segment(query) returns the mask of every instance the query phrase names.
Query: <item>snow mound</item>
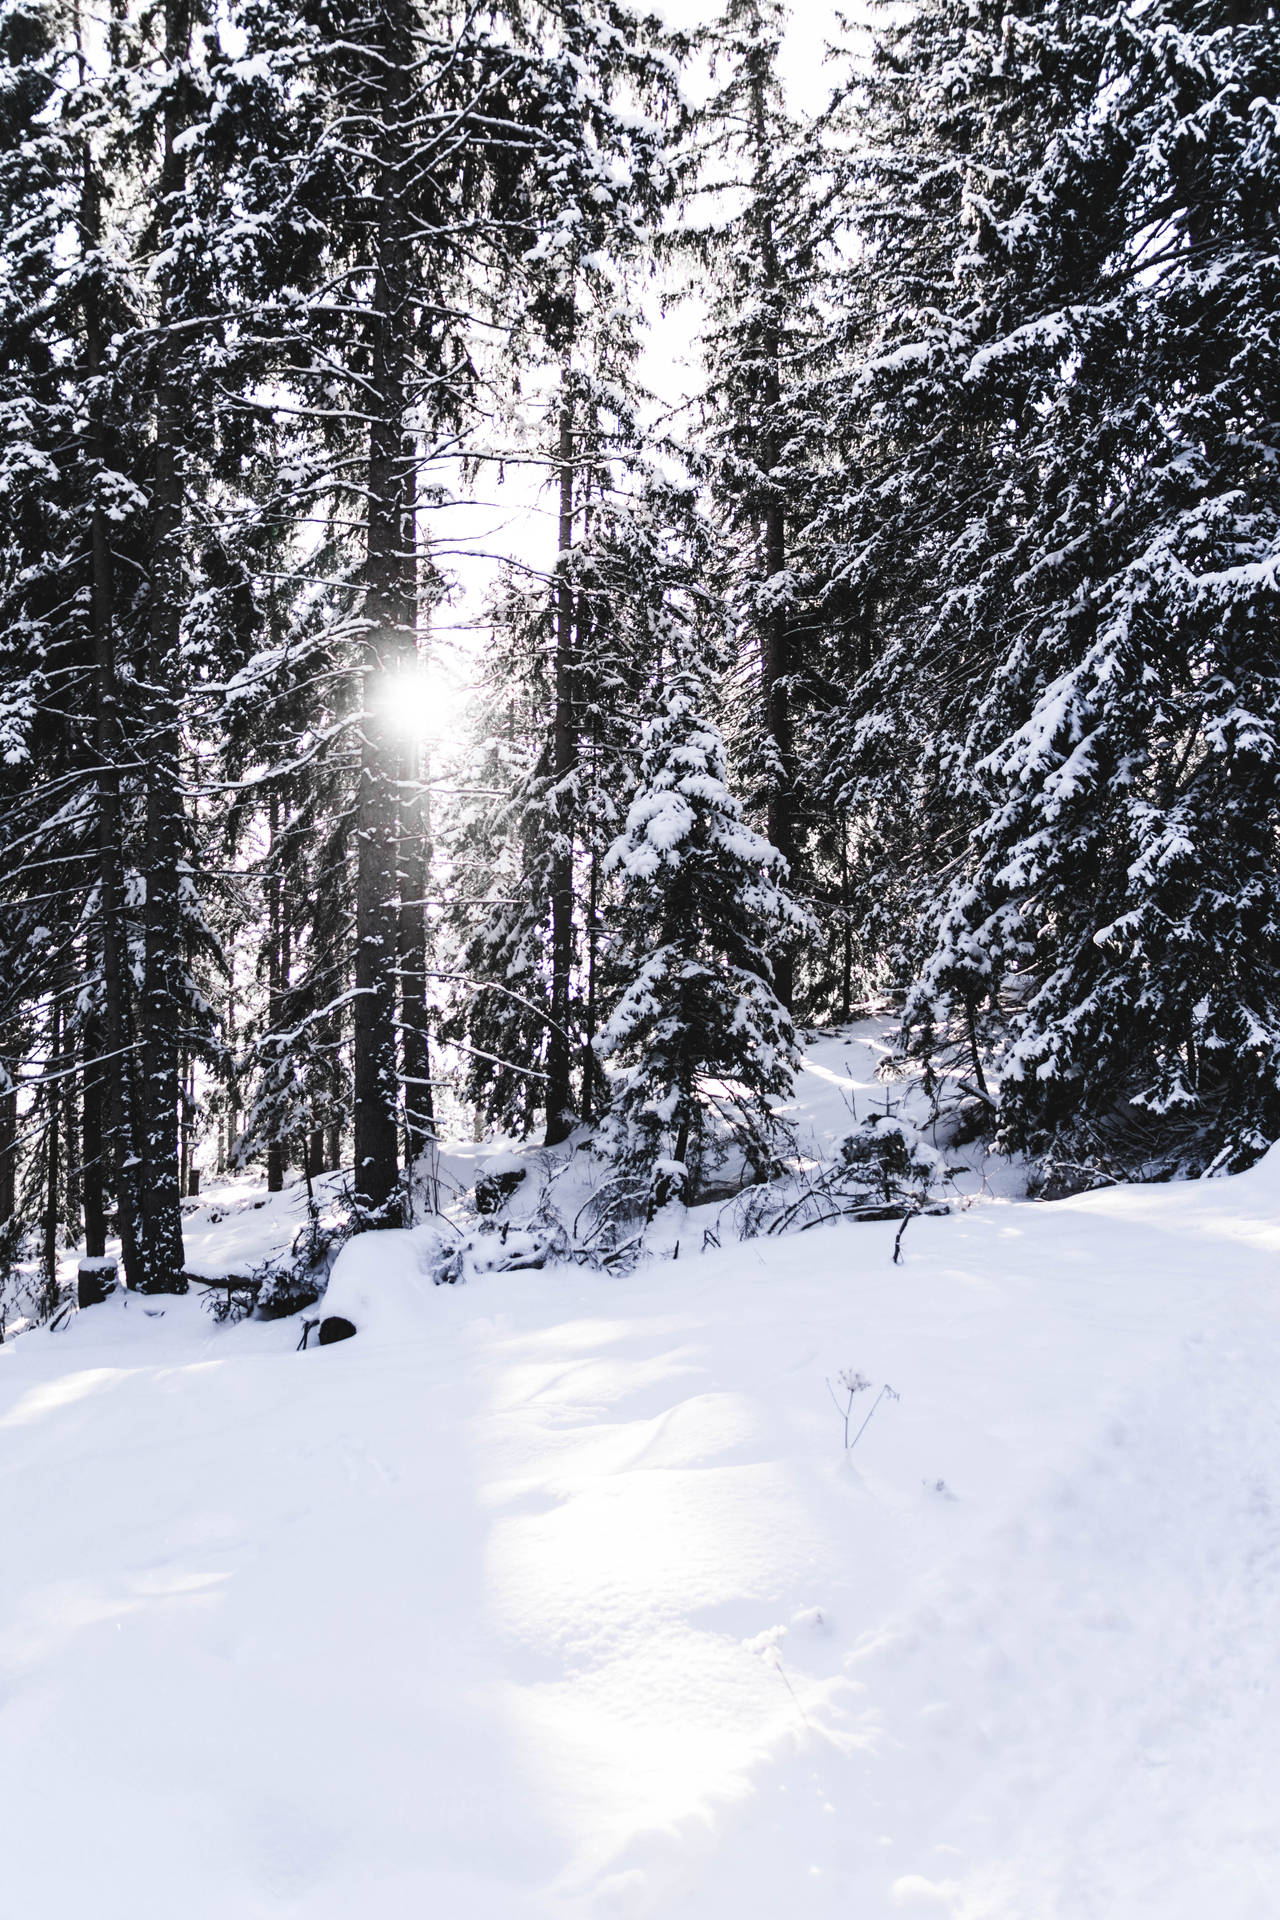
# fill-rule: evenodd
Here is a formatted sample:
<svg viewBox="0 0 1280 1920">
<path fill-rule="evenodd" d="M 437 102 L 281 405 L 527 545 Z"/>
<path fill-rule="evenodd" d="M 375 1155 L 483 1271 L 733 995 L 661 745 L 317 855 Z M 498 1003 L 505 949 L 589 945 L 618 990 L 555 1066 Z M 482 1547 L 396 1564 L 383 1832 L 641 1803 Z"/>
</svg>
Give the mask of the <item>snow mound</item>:
<svg viewBox="0 0 1280 1920">
<path fill-rule="evenodd" d="M 150 1301 L 124 1294 L 0 1346 L 0 1794 L 6 1821 L 1 1915 L 203 1920 L 893 1920 L 1272 1920 L 1277 1908 L 1275 1596 L 1280 1580 L 1280 1149 L 1243 1175 L 1196 1183 L 1118 1187 L 1045 1203 L 995 1201 L 913 1221 L 896 1267 L 891 1220 L 697 1249 L 699 1221 L 673 1208 L 666 1256 L 609 1274 L 552 1262 L 540 1271 L 482 1271 L 479 1255 L 536 1253 L 525 1194 L 504 1221 L 367 1234 L 343 1247 L 321 1310 L 353 1321 L 356 1341 L 299 1354 L 297 1320 L 216 1325 L 194 1296 Z M 811 1048 L 795 1114 L 820 1159 L 874 1112 L 919 1125 L 910 1089 L 881 1079 L 871 1032 Z M 215 1195 L 199 1221 L 216 1271 L 251 1233 L 285 1230 L 297 1200 L 233 1209 Z M 880 1409 L 845 1449 L 845 1383 L 865 1378 Z M 471 1284 L 435 1285 L 452 1252 Z M 469 1186 L 480 1153 L 452 1150 Z"/>
<path fill-rule="evenodd" d="M 363 1338 L 371 1337 L 379 1344 L 394 1344 L 421 1339 L 437 1289 L 433 1269 L 441 1254 L 442 1234 L 429 1225 L 412 1229 L 396 1229 L 358 1235 L 347 1241 L 339 1253 L 318 1311 L 325 1317 L 340 1316 L 349 1320 Z"/>
</svg>

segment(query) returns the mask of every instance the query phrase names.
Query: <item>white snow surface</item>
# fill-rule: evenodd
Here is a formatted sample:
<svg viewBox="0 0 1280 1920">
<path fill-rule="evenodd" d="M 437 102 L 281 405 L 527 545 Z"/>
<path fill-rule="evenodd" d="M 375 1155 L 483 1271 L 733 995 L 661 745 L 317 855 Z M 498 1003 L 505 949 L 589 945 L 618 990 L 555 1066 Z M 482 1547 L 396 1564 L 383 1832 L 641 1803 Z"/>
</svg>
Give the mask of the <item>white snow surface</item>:
<svg viewBox="0 0 1280 1920">
<path fill-rule="evenodd" d="M 125 1296 L 0 1345 L 0 1920 L 649 1920 L 1206 1920 L 1273 1920 L 1280 1898 L 1278 1623 L 1280 1580 L 1280 1148 L 1247 1175 L 1191 1185 L 1122 1188 L 1049 1204 L 981 1197 L 965 1212 L 911 1221 L 893 1266 L 894 1223 L 845 1225 L 649 1261 L 624 1277 L 559 1266 L 434 1287 L 422 1263 L 436 1229 L 364 1237 L 343 1252 L 326 1302 L 362 1323 L 357 1339 L 299 1353 L 297 1320 L 217 1327 L 196 1300 Z M 854 1420 L 891 1384 L 852 1453 L 825 1383 L 847 1367 L 869 1377 Z M 296 1196 L 228 1215 L 239 1255 Z M 812 1125 L 839 1128 L 836 1091 Z"/>
</svg>

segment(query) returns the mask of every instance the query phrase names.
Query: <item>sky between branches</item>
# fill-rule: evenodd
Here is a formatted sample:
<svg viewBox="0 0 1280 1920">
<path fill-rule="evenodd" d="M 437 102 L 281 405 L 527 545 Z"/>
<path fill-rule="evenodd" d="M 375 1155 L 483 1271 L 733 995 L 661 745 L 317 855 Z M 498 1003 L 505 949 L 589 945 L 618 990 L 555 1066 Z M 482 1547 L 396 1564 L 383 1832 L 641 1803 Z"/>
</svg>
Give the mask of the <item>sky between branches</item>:
<svg viewBox="0 0 1280 1920">
<path fill-rule="evenodd" d="M 499 484 L 493 468 L 481 475 L 473 500 L 426 514 L 421 532 L 436 545 L 443 571 L 457 583 L 448 603 L 437 609 L 428 645 L 421 699 L 405 703 L 405 724 L 447 755 L 450 743 L 458 741 L 472 693 L 475 664 L 483 652 L 488 627 L 486 605 L 505 558 L 542 572 L 554 563 L 557 506 L 545 477 L 531 467 L 510 466 Z M 649 326 L 639 372 L 663 409 L 679 409 L 697 394 L 700 379 L 697 350 L 699 312 L 696 298 L 665 305 L 656 286 L 649 301 Z M 781 72 L 794 106 L 810 111 L 823 105 L 832 83 L 833 70 L 825 64 L 826 47 L 837 41 L 847 45 L 834 0 L 793 0 Z M 653 10 L 673 28 L 691 29 L 709 22 L 718 11 L 718 0 L 654 0 Z M 706 71 L 691 63 L 686 76 L 686 94 L 695 104 L 708 86 Z M 855 0 L 842 9 L 848 19 L 868 10 Z"/>
</svg>

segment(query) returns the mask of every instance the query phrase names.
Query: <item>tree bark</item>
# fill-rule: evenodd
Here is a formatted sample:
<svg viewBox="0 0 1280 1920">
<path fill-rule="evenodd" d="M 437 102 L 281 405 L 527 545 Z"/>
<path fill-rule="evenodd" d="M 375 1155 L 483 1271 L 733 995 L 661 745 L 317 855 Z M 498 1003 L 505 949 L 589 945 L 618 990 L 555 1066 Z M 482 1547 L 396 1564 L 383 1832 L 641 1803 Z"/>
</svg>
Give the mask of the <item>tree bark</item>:
<svg viewBox="0 0 1280 1920">
<path fill-rule="evenodd" d="M 355 976 L 353 1081 L 355 1148 L 354 1186 L 357 1214 L 366 1226 L 395 1225 L 398 1164 L 396 1042 L 398 922 L 397 902 L 397 782 L 401 763 L 394 707 L 396 678 L 416 656 L 417 587 L 413 529 L 414 459 L 406 421 L 410 379 L 410 254 L 405 230 L 408 146 L 408 86 L 414 46 L 406 0 L 385 0 L 379 15 L 380 137 L 377 254 L 372 321 L 371 410 L 367 488 L 366 641 L 362 757 L 357 815 L 357 946 Z"/>
<path fill-rule="evenodd" d="M 104 1128 L 99 1156 L 104 1184 L 109 1180 L 116 1202 L 116 1222 L 126 1286 L 137 1289 L 143 1277 L 138 1231 L 139 1211 L 133 1131 L 136 1095 L 124 919 L 121 775 L 122 732 L 115 642 L 114 567 L 108 518 L 96 493 L 91 516 L 91 614 L 95 651 L 95 745 L 98 758 L 97 793 L 97 843 L 102 994 L 102 1041 L 105 1073 Z M 99 477 L 110 471 L 110 447 L 100 383 L 104 380 L 106 329 L 96 276 L 85 276 L 84 309 L 88 367 L 94 383 L 89 426 L 90 452 Z M 91 153 L 86 152 L 82 206 L 86 244 L 96 245 L 100 237 L 100 189 Z"/>
<path fill-rule="evenodd" d="M 43 1260 L 48 1298 L 52 1300 L 57 1274 L 57 1231 L 59 1220 L 59 1182 L 60 1160 L 59 1126 L 62 1083 L 59 1077 L 62 1066 L 62 1026 L 60 1001 L 55 993 L 50 1010 L 46 1134 L 45 1199 L 43 1219 Z"/>
<path fill-rule="evenodd" d="M 268 883 L 268 1026 L 273 1036 L 283 1028 L 283 993 L 287 967 L 284 951 L 284 913 L 283 880 L 280 862 L 280 804 L 278 792 L 273 787 L 269 802 L 270 857 L 272 863 Z M 273 1124 L 267 1147 L 267 1191 L 273 1193 L 283 1191 L 286 1160 L 285 1144 L 278 1134 L 278 1118 Z"/>
<path fill-rule="evenodd" d="M 786 571 L 787 557 L 784 508 L 773 483 L 780 459 L 777 423 L 782 399 L 782 345 L 776 307 L 782 277 L 768 196 L 771 159 L 766 117 L 765 74 L 758 63 L 751 76 L 751 100 L 755 153 L 758 260 L 764 318 L 759 346 L 760 401 L 765 421 L 760 447 L 760 468 L 766 483 L 762 515 L 764 581 L 770 584 Z M 766 806 L 767 836 L 794 872 L 797 854 L 794 749 L 790 688 L 791 656 L 789 619 L 784 607 L 773 607 L 765 613 L 761 638 L 763 714 L 770 759 Z M 783 1005 L 790 1011 L 794 995 L 794 961 L 785 947 L 773 959 L 774 988 Z"/>
<path fill-rule="evenodd" d="M 427 954 L 427 926 L 425 902 L 431 858 L 429 792 L 423 777 L 421 744 L 412 738 L 405 745 L 401 784 L 399 951 L 402 1076 L 404 1085 L 406 1167 L 411 1169 L 436 1134 L 430 1071 L 429 1017 L 426 998 Z"/>
<path fill-rule="evenodd" d="M 237 1039 L 235 982 L 235 956 L 233 951 L 228 958 L 229 983 L 230 989 L 226 1003 L 226 1022 L 225 1026 L 227 1057 L 226 1087 L 225 1142 L 220 1171 L 227 1172 L 233 1167 L 238 1128 L 237 1124 L 240 1110 L 235 1062 L 235 1050 Z"/>
<path fill-rule="evenodd" d="M 852 915 L 852 900 L 849 855 L 849 831 L 847 819 L 842 815 L 840 821 L 841 938 L 841 1020 L 847 1023 L 851 1018 L 852 1008 L 853 944 Z"/>
<path fill-rule="evenodd" d="M 185 820 L 180 790 L 178 685 L 183 589 L 183 448 L 186 440 L 184 399 L 172 338 L 163 330 L 171 315 L 168 288 L 161 302 L 161 335 L 156 347 L 155 429 L 145 703 L 144 977 L 141 1008 L 142 1106 L 140 1125 L 143 1291 L 186 1292 L 179 1169 L 180 1034 L 184 1023 L 183 968 L 179 864 L 185 840 Z M 160 181 L 162 231 L 171 238 L 187 182 L 185 160 L 178 141 L 184 117 L 175 87 L 170 89 L 164 112 L 164 154 Z M 188 0 L 166 0 L 166 63 L 172 75 L 189 56 L 191 24 Z"/>
<path fill-rule="evenodd" d="M 101 1022 L 91 1015 L 85 1020 L 82 1039 L 83 1065 L 83 1087 L 81 1105 L 81 1170 L 86 1256 L 103 1257 L 106 1250 L 106 1197 L 104 1119 L 104 1073 L 99 1057 L 102 1051 Z"/>
<path fill-rule="evenodd" d="M 17 1180 L 17 1091 L 12 1087 L 0 1094 L 0 1226 L 11 1220 L 15 1212 Z"/>
<path fill-rule="evenodd" d="M 83 1210 L 82 1109 L 79 1093 L 79 1063 L 68 1013 L 74 990 L 74 976 L 69 976 L 66 985 L 67 996 L 62 1017 L 63 1076 L 58 1087 L 62 1126 L 64 1169 L 59 1213 L 71 1244 L 76 1245 L 81 1237 Z"/>
<path fill-rule="evenodd" d="M 589 1124 L 594 1118 L 596 1081 L 600 1068 L 595 1051 L 597 1024 L 599 942 L 601 930 L 599 906 L 599 876 L 600 862 L 598 848 L 593 847 L 590 854 L 586 919 L 586 976 L 584 1002 L 584 1025 L 581 1078 L 581 1107 L 583 1120 Z"/>
<path fill-rule="evenodd" d="M 573 952 L 573 843 L 566 788 L 573 769 L 575 752 L 574 707 L 574 593 L 567 559 L 573 547 L 575 519 L 572 400 L 568 390 L 566 385 L 562 395 L 558 453 L 559 477 L 558 576 L 556 588 L 552 773 L 556 791 L 556 806 L 552 824 L 553 844 L 550 866 L 551 964 L 550 1025 L 547 1050 L 546 1145 L 555 1145 L 567 1138 L 575 1122 L 571 1090 L 570 995 Z"/>
</svg>

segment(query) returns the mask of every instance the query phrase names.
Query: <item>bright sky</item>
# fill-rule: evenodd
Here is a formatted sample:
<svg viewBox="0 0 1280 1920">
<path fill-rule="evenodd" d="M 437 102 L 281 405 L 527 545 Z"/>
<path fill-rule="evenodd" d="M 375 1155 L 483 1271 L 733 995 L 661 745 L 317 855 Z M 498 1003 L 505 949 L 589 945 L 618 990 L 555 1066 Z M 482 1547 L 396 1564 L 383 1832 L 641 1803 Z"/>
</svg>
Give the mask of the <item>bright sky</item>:
<svg viewBox="0 0 1280 1920">
<path fill-rule="evenodd" d="M 529 471 L 514 468 L 499 487 L 491 470 L 481 478 L 478 504 L 430 513 L 424 531 L 441 546 L 441 565 L 458 580 L 458 590 L 450 604 L 438 610 L 421 702 L 405 709 L 406 723 L 429 740 L 447 762 L 462 732 L 476 664 L 484 645 L 484 606 L 500 565 L 493 555 L 507 555 L 542 569 L 554 561 L 555 525 L 552 498 Z M 831 77 L 823 62 L 826 46 L 843 39 L 833 0 L 794 0 L 783 62 L 784 79 L 796 105 L 813 109 L 825 101 Z M 655 312 L 640 372 L 646 385 L 672 405 L 696 390 L 696 311 L 691 304 L 662 315 Z M 691 27 L 705 23 L 718 12 L 718 0 L 656 0 L 656 9 L 672 26 Z M 447 551 L 458 546 L 481 550 L 470 556 Z M 855 15 L 862 9 L 856 0 L 845 9 Z M 696 93 L 696 76 L 690 76 L 690 92 Z"/>
</svg>

